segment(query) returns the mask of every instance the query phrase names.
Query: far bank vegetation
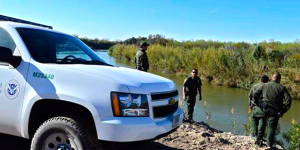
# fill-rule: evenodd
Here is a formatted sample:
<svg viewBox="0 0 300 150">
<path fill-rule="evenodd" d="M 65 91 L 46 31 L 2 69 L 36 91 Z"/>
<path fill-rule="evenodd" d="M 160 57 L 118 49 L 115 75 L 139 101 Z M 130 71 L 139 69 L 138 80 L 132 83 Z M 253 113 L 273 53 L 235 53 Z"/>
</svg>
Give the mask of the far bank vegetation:
<svg viewBox="0 0 300 150">
<path fill-rule="evenodd" d="M 147 52 L 150 64 L 150 70 L 159 71 L 166 73 L 180 75 L 188 75 L 192 68 L 198 68 L 202 78 L 219 85 L 226 85 L 232 87 L 238 87 L 248 89 L 255 83 L 259 81 L 259 77 L 263 74 L 267 74 L 270 78 L 275 71 L 282 73 L 282 84 L 288 88 L 293 98 L 300 99 L 300 40 L 290 43 L 283 43 L 273 40 L 252 44 L 243 42 L 225 42 L 200 40 L 179 42 L 172 39 L 167 39 L 160 35 L 151 35 L 147 38 L 130 38 L 111 47 L 109 54 L 120 61 L 127 62 L 133 64 L 135 55 L 139 48 L 137 44 L 141 41 L 147 41 L 150 45 Z"/>
</svg>

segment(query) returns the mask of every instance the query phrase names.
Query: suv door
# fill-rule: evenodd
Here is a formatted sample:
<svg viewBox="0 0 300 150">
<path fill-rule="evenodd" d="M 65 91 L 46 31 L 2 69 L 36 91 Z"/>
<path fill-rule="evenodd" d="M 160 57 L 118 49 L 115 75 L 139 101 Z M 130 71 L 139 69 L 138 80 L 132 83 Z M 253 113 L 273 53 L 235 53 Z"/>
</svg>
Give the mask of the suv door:
<svg viewBox="0 0 300 150">
<path fill-rule="evenodd" d="M 0 132 L 15 135 L 20 135 L 19 131 L 20 129 L 20 118 L 22 110 L 22 106 L 24 94 L 26 80 L 28 67 L 28 63 L 22 60 L 21 64 L 15 68 L 7 63 L 0 61 Z M 0 27 L 0 46 L 8 48 L 12 50 L 14 56 L 21 56 L 15 42 L 8 32 L 4 29 Z"/>
</svg>

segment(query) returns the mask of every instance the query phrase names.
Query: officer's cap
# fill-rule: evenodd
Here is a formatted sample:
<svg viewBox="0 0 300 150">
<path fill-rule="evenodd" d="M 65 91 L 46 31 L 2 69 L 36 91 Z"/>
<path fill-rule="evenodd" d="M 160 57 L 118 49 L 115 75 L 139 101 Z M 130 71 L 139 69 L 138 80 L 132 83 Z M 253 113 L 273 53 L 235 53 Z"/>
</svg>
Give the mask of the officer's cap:
<svg viewBox="0 0 300 150">
<path fill-rule="evenodd" d="M 140 45 L 140 47 L 144 46 L 148 46 L 150 45 L 146 42 L 141 42 Z"/>
</svg>

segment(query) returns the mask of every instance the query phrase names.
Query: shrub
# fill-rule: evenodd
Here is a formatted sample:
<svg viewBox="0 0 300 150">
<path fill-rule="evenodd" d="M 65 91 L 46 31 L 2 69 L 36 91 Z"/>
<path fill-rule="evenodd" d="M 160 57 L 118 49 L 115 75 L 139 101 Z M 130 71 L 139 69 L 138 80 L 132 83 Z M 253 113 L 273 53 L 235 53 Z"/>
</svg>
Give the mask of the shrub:
<svg viewBox="0 0 300 150">
<path fill-rule="evenodd" d="M 284 139 L 288 142 L 290 143 L 290 145 L 289 149 L 292 150 L 299 150 L 300 148 L 300 123 L 297 123 L 293 118 L 292 123 L 292 128 L 291 128 L 286 132 L 283 134 Z"/>
</svg>

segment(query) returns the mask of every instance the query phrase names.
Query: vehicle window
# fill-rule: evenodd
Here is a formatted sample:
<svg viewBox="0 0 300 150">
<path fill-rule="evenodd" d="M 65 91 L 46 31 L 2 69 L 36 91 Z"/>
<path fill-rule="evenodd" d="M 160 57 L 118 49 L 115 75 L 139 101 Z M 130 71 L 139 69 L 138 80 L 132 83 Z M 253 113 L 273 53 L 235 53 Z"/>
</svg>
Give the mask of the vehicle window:
<svg viewBox="0 0 300 150">
<path fill-rule="evenodd" d="M 0 28 L 0 45 L 1 47 L 5 47 L 11 49 L 12 51 L 13 54 L 16 47 L 16 44 L 14 42 L 12 38 L 6 30 L 2 28 Z"/>
<path fill-rule="evenodd" d="M 1 47 L 5 47 L 11 49 L 12 51 L 13 54 L 16 48 L 16 45 L 13 40 L 9 33 L 4 29 L 2 28 L 0 28 L 0 45 Z M 0 61 L 0 65 L 4 65 L 7 66 L 10 64 L 3 62 Z"/>
<path fill-rule="evenodd" d="M 43 63 L 47 63 L 70 64 L 87 64 L 108 65 L 104 61 L 87 46 L 83 42 L 76 38 L 68 35 L 47 31 L 35 29 L 23 28 L 17 28 L 18 31 L 25 43 L 32 57 L 37 61 Z"/>
<path fill-rule="evenodd" d="M 79 47 L 78 47 L 72 43 L 70 42 L 66 42 L 65 44 L 57 43 L 55 44 L 56 54 L 56 59 L 63 59 L 69 56 L 75 55 L 77 59 L 78 58 L 88 61 L 91 61 L 92 59 L 87 55 L 81 51 Z"/>
</svg>

